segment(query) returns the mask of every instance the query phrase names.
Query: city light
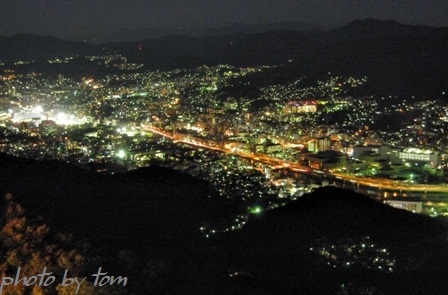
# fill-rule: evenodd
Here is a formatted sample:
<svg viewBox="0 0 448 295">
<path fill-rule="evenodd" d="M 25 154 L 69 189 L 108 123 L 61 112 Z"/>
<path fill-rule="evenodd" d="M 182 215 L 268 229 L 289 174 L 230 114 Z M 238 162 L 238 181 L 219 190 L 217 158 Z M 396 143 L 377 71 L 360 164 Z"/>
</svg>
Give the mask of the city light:
<svg viewBox="0 0 448 295">
<path fill-rule="evenodd" d="M 117 152 L 117 156 L 122 159 L 126 157 L 126 152 L 124 150 L 120 150 Z"/>
<path fill-rule="evenodd" d="M 261 207 L 257 206 L 254 206 L 256 207 L 252 207 L 250 210 L 250 213 L 255 214 L 259 214 L 263 211 Z"/>
<path fill-rule="evenodd" d="M 138 5 L 88 5 L 82 9 L 70 9 L 70 17 L 58 18 L 65 7 L 37 1 L 39 10 L 28 1 L 27 8 L 2 4 L 6 36 L 1 38 L 0 83 L 0 166 L 3 188 L 23 194 L 16 200 L 5 193 L 2 211 L 2 274 L 9 277 L 17 267 L 25 284 L 38 267 L 62 275 L 58 283 L 35 287 L 4 284 L 4 293 L 72 293 L 80 287 L 81 293 L 290 294 L 443 294 L 448 287 L 442 275 L 448 261 L 445 254 L 448 242 L 448 110 L 446 74 L 448 31 L 434 13 L 442 16 L 443 5 L 418 4 L 399 9 L 393 5 L 372 6 L 368 14 L 339 5 L 314 5 L 303 20 L 318 22 L 307 26 L 301 23 L 301 10 L 291 1 L 250 6 L 221 5 L 212 21 L 206 19 L 217 10 L 202 5 L 147 5 L 141 0 Z M 81 26 L 68 22 L 86 23 L 94 14 L 113 22 L 76 35 Z M 358 19 L 370 15 L 386 18 L 385 11 L 393 19 L 397 11 L 401 20 L 420 22 L 421 26 L 402 24 L 394 20 Z M 85 36 L 84 42 L 42 36 L 43 27 L 60 35 Z M 127 275 L 131 283 L 126 290 L 107 285 Z M 311 19 L 313 7 L 325 15 L 339 8 L 332 19 Z M 131 21 L 147 27 L 157 20 L 157 33 L 132 27 Z M 96 263 L 104 281 L 88 279 Z M 324 28 L 345 19 L 353 19 L 357 20 L 342 26 Z M 207 24 L 230 23 L 224 28 L 206 28 Z M 63 19 L 70 29 L 50 26 Z M 45 17 L 19 16 L 32 10 Z M 59 282 L 78 283 L 64 290 Z M 199 31 L 190 26 L 199 21 L 203 27 Z M 34 32 L 13 35 L 24 28 Z M 147 15 L 142 21 L 135 9 Z M 278 19 L 276 24 L 265 23 L 267 19 Z"/>
</svg>

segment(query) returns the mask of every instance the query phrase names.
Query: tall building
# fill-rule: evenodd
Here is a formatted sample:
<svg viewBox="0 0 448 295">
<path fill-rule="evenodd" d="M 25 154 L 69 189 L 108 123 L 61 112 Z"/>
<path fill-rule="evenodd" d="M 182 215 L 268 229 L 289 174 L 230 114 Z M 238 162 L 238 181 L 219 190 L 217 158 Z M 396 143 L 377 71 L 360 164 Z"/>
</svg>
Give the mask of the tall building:
<svg viewBox="0 0 448 295">
<path fill-rule="evenodd" d="M 320 152 L 331 150 L 331 142 L 330 138 L 326 137 L 322 138 L 318 138 L 317 141 L 317 151 Z"/>
</svg>

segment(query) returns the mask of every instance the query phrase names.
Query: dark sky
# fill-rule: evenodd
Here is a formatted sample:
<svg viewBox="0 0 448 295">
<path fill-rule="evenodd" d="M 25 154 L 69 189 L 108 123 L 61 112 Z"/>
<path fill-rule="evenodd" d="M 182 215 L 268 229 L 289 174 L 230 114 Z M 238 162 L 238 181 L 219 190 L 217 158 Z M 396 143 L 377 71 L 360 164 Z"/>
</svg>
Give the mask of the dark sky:
<svg viewBox="0 0 448 295">
<path fill-rule="evenodd" d="M 288 21 L 297 21 L 324 27 L 333 27 L 343 25 L 353 20 L 366 18 L 393 19 L 406 24 L 421 24 L 437 26 L 448 26 L 448 0 L 311 0 L 305 1 L 293 0 L 175 0 L 0 0 L 0 35 L 10 35 L 16 33 L 33 33 L 43 35 L 50 35 L 66 38 L 104 32 L 111 32 L 124 28 L 194 28 L 217 27 L 240 23 L 248 24 L 269 23 Z"/>
</svg>

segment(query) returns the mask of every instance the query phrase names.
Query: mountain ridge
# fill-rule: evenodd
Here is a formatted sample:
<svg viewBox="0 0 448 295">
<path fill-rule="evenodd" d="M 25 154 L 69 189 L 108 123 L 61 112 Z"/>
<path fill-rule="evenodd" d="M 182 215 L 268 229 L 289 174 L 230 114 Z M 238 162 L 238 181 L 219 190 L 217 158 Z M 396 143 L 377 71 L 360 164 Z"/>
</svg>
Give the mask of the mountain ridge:
<svg viewBox="0 0 448 295">
<path fill-rule="evenodd" d="M 182 35 L 195 37 L 214 36 L 221 36 L 238 33 L 249 34 L 254 34 L 268 31 L 287 30 L 308 33 L 323 31 L 323 29 L 313 25 L 301 22 L 293 21 L 287 21 L 278 23 L 256 24 L 253 25 L 240 23 L 227 26 L 197 29 L 164 29 L 150 28 L 122 29 L 101 35 L 99 34 L 88 37 L 76 38 L 73 40 L 88 40 L 94 43 L 114 43 L 118 42 L 122 43 L 131 42 L 136 42 L 147 39 L 157 39 L 165 36 Z"/>
<path fill-rule="evenodd" d="M 175 42 L 189 42 L 190 46 L 206 45 L 210 47 L 215 41 L 220 45 L 230 42 L 234 39 L 241 41 L 245 39 L 249 42 L 261 42 L 274 41 L 281 42 L 284 36 L 294 36 L 288 41 L 293 42 L 306 42 L 313 47 L 311 51 L 320 49 L 320 42 L 341 43 L 341 41 L 370 40 L 378 41 L 386 36 L 410 36 L 414 39 L 436 35 L 443 40 L 448 37 L 448 28 L 440 27 L 406 25 L 395 21 L 389 20 L 364 19 L 351 22 L 342 27 L 324 32 L 318 30 L 311 34 L 304 31 L 290 30 L 281 26 L 267 26 L 267 30 L 254 30 L 248 34 L 246 30 L 229 30 L 222 34 L 200 34 L 196 35 L 182 34 L 182 30 L 175 34 L 171 34 L 157 38 L 143 38 L 135 41 L 119 42 L 110 42 L 95 44 L 65 40 L 51 36 L 43 36 L 31 34 L 16 34 L 12 36 L 0 36 L 0 60 L 4 62 L 11 62 L 22 59 L 45 59 L 57 55 L 61 56 L 73 54 L 95 54 L 103 49 L 125 49 L 131 47 L 135 50 L 139 45 L 154 46 L 161 46 L 168 50 Z M 236 49 L 236 46 L 221 48 L 221 51 Z M 282 46 L 288 46 L 287 42 Z"/>
<path fill-rule="evenodd" d="M 25 41 L 23 35 L 18 37 L 0 37 L 0 61 L 8 66 L 19 60 L 42 60 L 41 64 L 16 67 L 25 71 L 40 71 L 49 69 L 52 74 L 59 70 L 58 66 L 45 64 L 48 59 L 76 54 L 87 55 L 118 53 L 127 58 L 128 62 L 144 65 L 140 70 L 169 70 L 183 68 L 194 68 L 204 65 L 228 64 L 239 67 L 246 67 L 266 65 L 287 65 L 296 75 L 305 76 L 318 72 L 362 77 L 367 76 L 369 81 L 373 81 L 371 94 L 384 95 L 395 95 L 439 98 L 447 91 L 445 82 L 448 78 L 448 28 L 444 27 L 415 26 L 401 24 L 397 22 L 367 19 L 355 21 L 341 28 L 324 33 L 309 35 L 293 31 L 270 31 L 254 34 L 235 33 L 222 36 L 167 36 L 156 39 L 147 39 L 136 42 L 110 43 L 95 45 L 83 42 L 73 43 L 64 40 L 33 37 L 33 41 Z M 101 74 L 110 69 L 101 70 L 97 64 L 83 59 L 72 64 L 78 68 L 71 71 L 79 74 L 81 69 L 89 68 L 86 63 L 91 63 L 93 68 L 90 72 Z M 67 64 L 62 69 L 70 69 L 71 65 Z"/>
</svg>

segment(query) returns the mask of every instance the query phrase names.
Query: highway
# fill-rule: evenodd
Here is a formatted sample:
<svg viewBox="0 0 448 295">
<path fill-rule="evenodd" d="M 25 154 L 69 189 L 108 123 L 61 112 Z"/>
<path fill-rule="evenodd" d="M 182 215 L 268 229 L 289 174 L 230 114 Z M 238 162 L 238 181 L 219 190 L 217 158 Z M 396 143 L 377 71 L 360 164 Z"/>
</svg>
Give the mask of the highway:
<svg viewBox="0 0 448 295">
<path fill-rule="evenodd" d="M 271 157 L 264 155 L 256 155 L 238 152 L 233 152 L 231 149 L 204 144 L 179 138 L 157 128 L 145 126 L 147 127 L 141 127 L 142 130 L 158 134 L 170 139 L 174 142 L 182 143 L 188 145 L 217 151 L 234 155 L 243 158 L 271 165 L 273 169 L 287 169 L 294 172 L 316 175 L 323 177 L 332 178 L 350 182 L 354 185 L 360 185 L 373 187 L 379 189 L 404 192 L 422 192 L 426 193 L 430 192 L 439 193 L 448 193 L 448 186 L 443 184 L 438 185 L 418 184 L 412 184 L 389 179 L 369 178 L 363 178 L 340 173 L 334 173 L 315 169 L 293 162 L 289 162 L 276 158 Z"/>
</svg>

